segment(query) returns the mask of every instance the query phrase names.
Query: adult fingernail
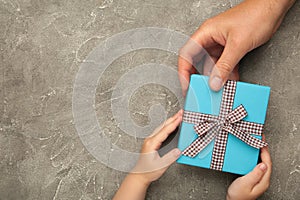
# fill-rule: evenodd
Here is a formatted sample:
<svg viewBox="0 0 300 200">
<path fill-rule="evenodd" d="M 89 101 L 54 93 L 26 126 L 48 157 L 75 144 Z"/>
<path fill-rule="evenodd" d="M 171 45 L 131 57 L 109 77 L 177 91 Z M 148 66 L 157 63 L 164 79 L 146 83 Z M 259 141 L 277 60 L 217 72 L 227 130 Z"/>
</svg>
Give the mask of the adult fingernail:
<svg viewBox="0 0 300 200">
<path fill-rule="evenodd" d="M 220 77 L 216 76 L 212 77 L 212 78 L 210 82 L 210 85 L 211 89 L 212 89 L 216 91 L 220 90 L 221 89 L 223 85 L 223 81 Z"/>
<path fill-rule="evenodd" d="M 262 171 L 266 171 L 267 167 L 264 163 L 261 163 L 259 166 L 259 167 Z"/>
<path fill-rule="evenodd" d="M 175 157 L 177 157 L 181 155 L 181 151 L 177 148 L 175 149 L 174 149 L 173 153 Z"/>
</svg>

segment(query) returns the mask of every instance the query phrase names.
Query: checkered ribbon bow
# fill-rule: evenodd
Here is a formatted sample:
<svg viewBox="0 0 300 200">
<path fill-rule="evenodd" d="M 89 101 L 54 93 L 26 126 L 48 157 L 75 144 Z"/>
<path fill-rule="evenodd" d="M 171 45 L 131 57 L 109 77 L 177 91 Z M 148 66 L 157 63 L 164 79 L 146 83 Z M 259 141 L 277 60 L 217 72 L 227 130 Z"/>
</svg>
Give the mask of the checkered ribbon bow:
<svg viewBox="0 0 300 200">
<path fill-rule="evenodd" d="M 194 129 L 199 137 L 190 145 L 184 150 L 182 154 L 190 157 L 194 157 L 201 151 L 215 138 L 214 149 L 212 155 L 212 159 L 210 168 L 217 170 L 222 170 L 227 141 L 228 133 L 230 133 L 252 147 L 253 147 L 258 149 L 268 145 L 264 141 L 260 140 L 250 134 L 261 135 L 263 130 L 263 125 L 258 123 L 243 121 L 241 120 L 247 116 L 247 112 L 242 104 L 233 110 L 232 109 L 236 86 L 236 81 L 228 80 L 224 87 L 222 99 L 219 116 L 188 111 L 184 111 L 183 122 L 195 124 Z"/>
</svg>

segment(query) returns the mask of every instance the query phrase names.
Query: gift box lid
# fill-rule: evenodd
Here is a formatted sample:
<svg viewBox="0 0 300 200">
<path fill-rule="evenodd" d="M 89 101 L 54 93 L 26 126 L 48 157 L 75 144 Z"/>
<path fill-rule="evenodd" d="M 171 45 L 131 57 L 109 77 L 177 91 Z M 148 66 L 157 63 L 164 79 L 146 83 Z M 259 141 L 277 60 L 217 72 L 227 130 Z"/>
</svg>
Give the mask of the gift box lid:
<svg viewBox="0 0 300 200">
<path fill-rule="evenodd" d="M 232 109 L 236 108 L 240 105 L 244 106 L 248 114 L 243 120 L 260 124 L 264 124 L 265 120 L 268 103 L 270 92 L 270 87 L 241 82 L 237 82 Z M 185 102 L 184 110 L 187 111 L 202 113 L 217 116 L 219 115 L 221 102 L 223 93 L 223 89 L 217 92 L 210 90 L 208 83 L 208 77 L 200 75 L 192 75 L 191 78 L 190 83 Z M 247 174 L 256 166 L 259 154 L 259 149 L 257 149 L 248 145 L 228 132 L 227 142 L 222 171 L 239 174 Z M 213 150 L 215 141 L 213 140 L 194 158 L 182 155 L 177 161 L 178 163 L 196 166 L 206 168 L 210 168 Z M 194 129 L 194 124 L 182 122 L 178 144 L 178 148 L 182 151 L 190 145 L 198 136 Z M 255 137 L 261 139 L 261 136 L 253 135 Z"/>
</svg>

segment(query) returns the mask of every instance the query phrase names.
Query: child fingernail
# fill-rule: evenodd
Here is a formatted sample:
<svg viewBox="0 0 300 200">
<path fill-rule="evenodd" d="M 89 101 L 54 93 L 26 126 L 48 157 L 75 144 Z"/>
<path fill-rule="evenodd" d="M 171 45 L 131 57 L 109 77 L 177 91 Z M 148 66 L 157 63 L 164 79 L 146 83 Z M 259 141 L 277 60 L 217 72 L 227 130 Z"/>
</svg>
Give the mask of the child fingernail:
<svg viewBox="0 0 300 200">
<path fill-rule="evenodd" d="M 267 168 L 267 166 L 263 163 L 261 163 L 259 167 L 262 171 L 265 171 Z"/>
<path fill-rule="evenodd" d="M 177 157 L 181 154 L 181 151 L 179 149 L 175 149 L 173 152 L 174 156 Z"/>
</svg>

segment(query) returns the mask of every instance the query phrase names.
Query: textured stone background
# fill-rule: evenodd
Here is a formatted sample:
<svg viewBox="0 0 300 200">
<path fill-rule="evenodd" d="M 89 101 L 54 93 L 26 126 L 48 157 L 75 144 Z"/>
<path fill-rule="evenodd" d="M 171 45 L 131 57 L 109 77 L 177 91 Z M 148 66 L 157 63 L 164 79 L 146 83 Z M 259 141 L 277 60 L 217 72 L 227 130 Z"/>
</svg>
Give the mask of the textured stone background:
<svg viewBox="0 0 300 200">
<path fill-rule="evenodd" d="M 76 132 L 72 114 L 72 92 L 74 80 L 80 65 L 89 52 L 107 38 L 117 33 L 134 28 L 151 26 L 169 28 L 190 35 L 206 19 L 229 8 L 239 2 L 224 0 L 200 1 L 192 0 L 184 1 L 132 0 L 128 1 L 98 0 L 81 1 L 69 0 L 0 0 L 0 48 L 1 52 L 0 81 L 0 199 L 111 199 L 126 174 L 109 168 L 97 161 L 83 146 Z M 299 137 L 300 129 L 300 58 L 300 2 L 298 1 L 287 15 L 282 25 L 270 42 L 246 56 L 241 63 L 241 77 L 243 81 L 258 83 L 271 86 L 272 90 L 266 128 L 266 136 L 269 143 L 274 165 L 270 189 L 259 199 L 300 199 L 299 182 L 300 163 L 299 159 L 300 141 Z M 148 192 L 147 199 L 224 199 L 229 185 L 236 176 L 209 170 L 174 164 L 160 180 L 152 184 Z M 106 133 L 115 144 L 132 151 L 138 151 L 142 141 L 129 136 L 121 131 L 112 117 L 110 107 L 112 91 L 119 78 L 130 69 L 137 65 L 150 62 L 162 63 L 176 66 L 176 55 L 158 50 L 141 50 L 124 55 L 114 62 L 105 72 L 105 76 L 101 77 L 96 95 L 96 109 L 98 118 Z M 130 110 L 132 117 L 137 124 L 144 125 L 149 122 L 148 111 L 151 104 L 160 103 L 171 114 L 177 111 L 179 106 L 174 95 L 166 88 L 153 84 L 142 86 L 135 94 L 130 103 Z"/>
</svg>

